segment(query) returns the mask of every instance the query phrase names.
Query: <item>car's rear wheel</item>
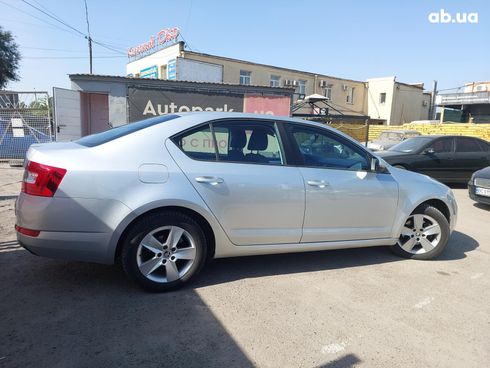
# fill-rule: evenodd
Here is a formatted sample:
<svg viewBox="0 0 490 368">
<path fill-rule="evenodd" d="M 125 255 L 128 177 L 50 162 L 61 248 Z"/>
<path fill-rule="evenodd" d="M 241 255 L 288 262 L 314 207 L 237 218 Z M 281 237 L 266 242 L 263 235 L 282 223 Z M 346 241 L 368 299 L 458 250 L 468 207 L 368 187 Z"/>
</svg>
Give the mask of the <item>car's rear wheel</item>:
<svg viewBox="0 0 490 368">
<path fill-rule="evenodd" d="M 416 209 L 407 219 L 402 230 L 398 242 L 391 248 L 395 253 L 404 257 L 423 260 L 431 259 L 439 256 L 446 246 L 449 239 L 450 231 L 448 221 L 444 215 L 436 208 L 428 205 L 424 205 Z"/>
<path fill-rule="evenodd" d="M 167 291 L 181 287 L 199 273 L 206 260 L 206 242 L 204 233 L 196 221 L 184 213 L 170 211 L 150 215 L 137 222 L 129 231 L 123 241 L 121 257 L 123 268 L 130 278 L 146 290 L 155 291 Z"/>
</svg>

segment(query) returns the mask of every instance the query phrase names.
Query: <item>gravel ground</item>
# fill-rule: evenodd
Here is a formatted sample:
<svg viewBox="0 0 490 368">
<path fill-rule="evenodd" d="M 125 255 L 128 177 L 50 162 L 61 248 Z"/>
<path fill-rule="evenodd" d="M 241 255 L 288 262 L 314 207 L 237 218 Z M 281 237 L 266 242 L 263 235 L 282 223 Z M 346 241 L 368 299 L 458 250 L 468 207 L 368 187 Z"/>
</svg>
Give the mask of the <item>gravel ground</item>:
<svg viewBox="0 0 490 368">
<path fill-rule="evenodd" d="M 486 367 L 490 359 L 490 230 L 490 208 L 476 205 L 468 198 L 466 189 L 454 189 L 460 209 L 458 225 L 443 256 L 435 261 L 414 261 L 397 258 L 384 248 L 376 248 L 216 260 L 206 268 L 197 282 L 182 290 L 166 294 L 151 294 L 143 292 L 128 282 L 119 267 L 38 258 L 19 247 L 14 234 L 14 197 L 20 186 L 21 170 L 0 169 L 0 206 L 0 367 L 106 367 L 119 366 L 164 367 L 422 367 Z"/>
</svg>

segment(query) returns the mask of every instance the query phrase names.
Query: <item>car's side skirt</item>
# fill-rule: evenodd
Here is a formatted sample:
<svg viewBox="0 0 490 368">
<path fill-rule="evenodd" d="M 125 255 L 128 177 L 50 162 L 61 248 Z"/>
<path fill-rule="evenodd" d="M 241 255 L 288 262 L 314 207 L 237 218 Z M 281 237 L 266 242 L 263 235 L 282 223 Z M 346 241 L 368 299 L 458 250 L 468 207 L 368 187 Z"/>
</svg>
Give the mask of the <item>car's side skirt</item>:
<svg viewBox="0 0 490 368">
<path fill-rule="evenodd" d="M 378 239 L 359 240 L 343 241 L 321 242 L 310 243 L 290 244 L 257 245 L 225 247 L 217 247 L 216 249 L 215 258 L 221 258 L 241 256 L 246 256 L 272 254 L 318 251 L 329 250 L 367 247 L 382 246 L 389 246 L 394 245 L 397 241 L 397 239 L 391 238 L 382 238 Z"/>
</svg>

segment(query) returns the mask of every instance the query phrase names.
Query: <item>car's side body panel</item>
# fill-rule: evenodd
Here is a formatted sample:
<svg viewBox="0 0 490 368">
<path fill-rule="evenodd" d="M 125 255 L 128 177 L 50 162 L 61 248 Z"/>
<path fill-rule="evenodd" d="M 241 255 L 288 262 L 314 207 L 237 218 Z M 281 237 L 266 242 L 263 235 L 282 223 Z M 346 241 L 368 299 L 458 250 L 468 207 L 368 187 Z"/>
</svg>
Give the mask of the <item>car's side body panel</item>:
<svg viewBox="0 0 490 368">
<path fill-rule="evenodd" d="M 398 183 L 388 174 L 375 173 L 363 171 L 339 170 L 320 168 L 300 168 L 305 181 L 306 193 L 306 209 L 304 222 L 302 242 L 337 241 L 348 240 L 371 239 L 391 237 L 393 221 L 397 211 L 398 201 Z M 312 181 L 324 182 L 324 186 L 312 186 L 307 184 Z"/>
</svg>

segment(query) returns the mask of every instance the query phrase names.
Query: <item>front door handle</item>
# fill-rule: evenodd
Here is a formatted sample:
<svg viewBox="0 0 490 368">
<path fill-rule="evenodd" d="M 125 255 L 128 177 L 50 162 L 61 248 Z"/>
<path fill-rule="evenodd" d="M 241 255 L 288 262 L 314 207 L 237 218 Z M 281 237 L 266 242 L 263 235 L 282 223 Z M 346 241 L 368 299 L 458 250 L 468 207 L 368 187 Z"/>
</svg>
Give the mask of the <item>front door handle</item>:
<svg viewBox="0 0 490 368">
<path fill-rule="evenodd" d="M 322 189 L 330 185 L 329 184 L 329 183 L 323 180 L 308 180 L 307 183 L 308 185 L 317 187 Z"/>
<path fill-rule="evenodd" d="M 203 183 L 213 185 L 213 186 L 216 185 L 223 183 L 225 181 L 221 178 L 212 176 L 200 176 L 195 178 L 195 180 L 199 183 Z"/>
</svg>

